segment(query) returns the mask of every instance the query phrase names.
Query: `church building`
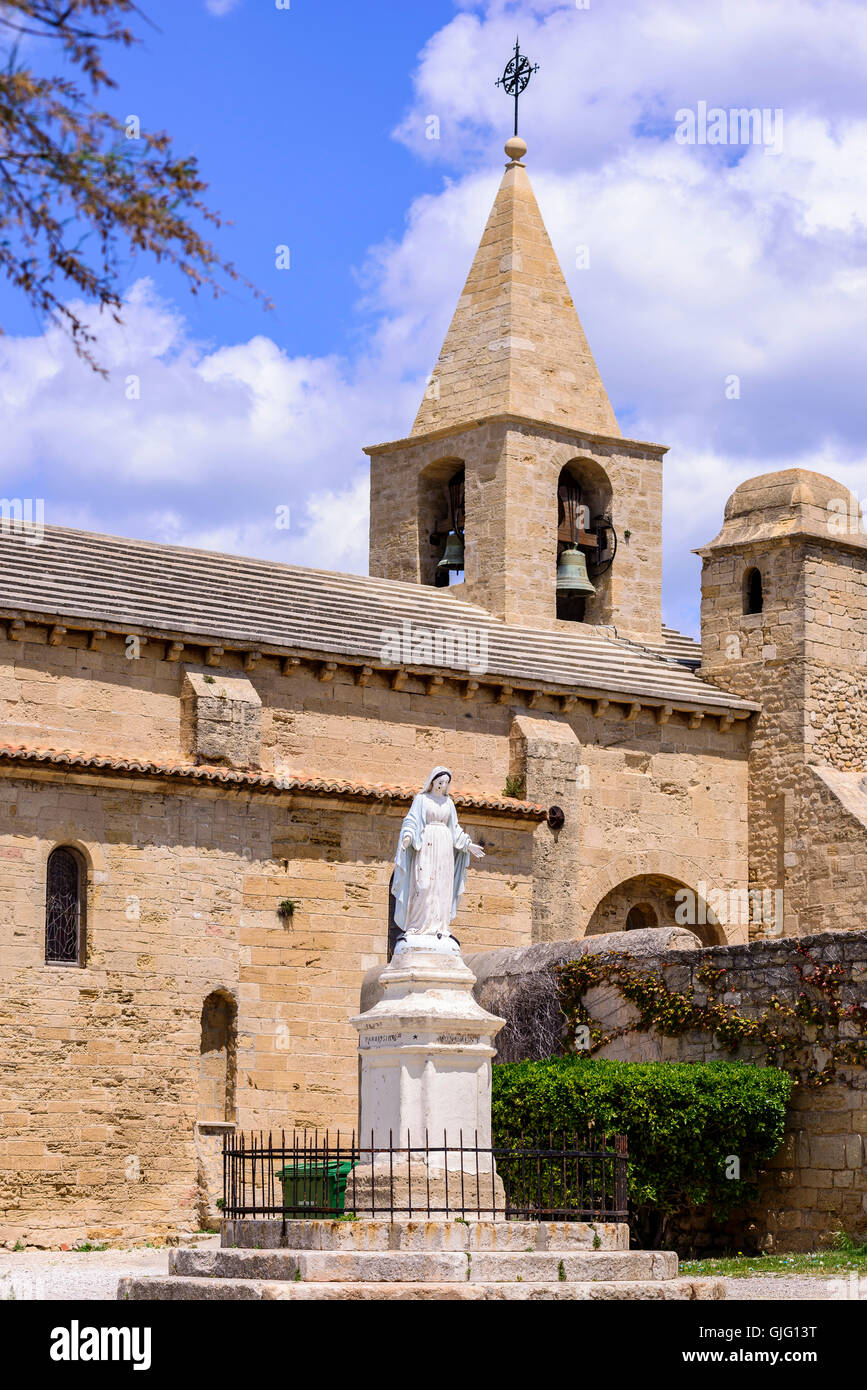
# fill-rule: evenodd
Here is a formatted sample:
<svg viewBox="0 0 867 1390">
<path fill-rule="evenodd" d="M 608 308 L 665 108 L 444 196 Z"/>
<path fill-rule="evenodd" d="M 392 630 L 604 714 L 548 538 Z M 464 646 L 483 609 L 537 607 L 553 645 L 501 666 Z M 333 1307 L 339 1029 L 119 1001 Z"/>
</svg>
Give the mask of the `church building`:
<svg viewBox="0 0 867 1390">
<path fill-rule="evenodd" d="M 356 1035 L 350 1024 L 364 973 L 387 958 L 390 878 L 399 824 L 433 766 L 448 766 L 461 824 L 486 851 L 472 866 L 455 931 L 465 952 L 685 922 L 707 945 L 860 927 L 867 866 L 867 537 L 838 521 L 854 499 L 830 478 L 794 469 L 748 481 L 729 498 L 720 535 L 703 549 L 702 645 L 663 626 L 661 608 L 662 445 L 623 437 L 539 212 L 517 138 L 444 344 L 407 438 L 372 446 L 369 578 L 53 527 L 4 518 L 0 540 L 0 896 L 0 1239 L 40 1245 L 167 1236 L 213 1218 L 220 1138 L 239 1129 L 352 1128 L 356 1120 Z"/>
</svg>

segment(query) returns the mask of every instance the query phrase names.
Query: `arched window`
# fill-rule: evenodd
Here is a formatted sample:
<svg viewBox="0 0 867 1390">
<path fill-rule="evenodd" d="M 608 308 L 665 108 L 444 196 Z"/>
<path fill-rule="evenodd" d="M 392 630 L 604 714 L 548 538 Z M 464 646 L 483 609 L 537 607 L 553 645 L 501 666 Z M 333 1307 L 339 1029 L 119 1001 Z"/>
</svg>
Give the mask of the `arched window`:
<svg viewBox="0 0 867 1390">
<path fill-rule="evenodd" d="M 450 456 L 434 460 L 419 473 L 417 503 L 419 553 L 419 581 L 423 584 L 446 586 L 463 580 L 463 558 L 465 523 L 465 465 L 462 459 Z"/>
<path fill-rule="evenodd" d="M 77 851 L 69 847 L 57 847 L 49 855 L 47 866 L 45 935 L 45 959 L 47 963 L 84 966 L 86 959 L 86 871 L 83 859 Z"/>
<path fill-rule="evenodd" d="M 756 568 L 751 568 L 744 574 L 743 591 L 743 614 L 754 614 L 763 612 L 763 592 L 761 572 Z"/>
</svg>

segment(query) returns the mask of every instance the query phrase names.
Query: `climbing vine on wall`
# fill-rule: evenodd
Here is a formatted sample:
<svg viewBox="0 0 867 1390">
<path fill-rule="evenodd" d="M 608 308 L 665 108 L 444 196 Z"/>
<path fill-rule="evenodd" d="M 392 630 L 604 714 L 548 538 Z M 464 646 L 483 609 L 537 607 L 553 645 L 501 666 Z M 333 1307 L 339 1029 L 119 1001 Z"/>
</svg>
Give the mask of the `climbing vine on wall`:
<svg viewBox="0 0 867 1390">
<path fill-rule="evenodd" d="M 670 990 L 659 970 L 642 971 L 628 954 L 587 955 L 557 968 L 560 1002 L 566 1021 L 567 1052 L 576 1052 L 576 1032 L 583 1024 L 589 1033 L 589 1045 L 579 1050 L 589 1056 L 621 1036 L 651 1030 L 672 1038 L 696 1031 L 709 1034 L 730 1054 L 742 1047 L 755 1048 L 767 1064 L 783 1067 L 803 1086 L 821 1087 L 837 1077 L 837 1067 L 867 1065 L 867 1003 L 845 1003 L 842 990 L 854 984 L 850 966 L 817 961 L 804 946 L 796 942 L 794 968 L 802 986 L 794 1003 L 771 994 L 766 1011 L 750 1017 L 720 998 L 726 991 L 726 970 L 706 963 L 697 970 L 696 980 L 701 992 L 693 985 L 683 991 Z M 637 1011 L 637 1019 L 608 1032 L 590 1014 L 584 1000 L 589 990 L 602 986 L 614 987 Z"/>
</svg>

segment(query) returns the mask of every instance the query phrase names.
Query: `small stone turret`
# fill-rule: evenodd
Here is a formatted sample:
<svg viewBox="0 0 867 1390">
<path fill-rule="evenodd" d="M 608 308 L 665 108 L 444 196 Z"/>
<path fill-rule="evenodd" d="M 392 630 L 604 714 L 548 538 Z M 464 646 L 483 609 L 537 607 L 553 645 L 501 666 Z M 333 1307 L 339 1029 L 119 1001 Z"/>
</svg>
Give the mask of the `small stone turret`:
<svg viewBox="0 0 867 1390">
<path fill-rule="evenodd" d="M 702 558 L 702 675 L 727 690 L 763 704 L 750 747 L 750 884 L 758 889 L 784 889 L 786 934 L 859 924 L 867 863 L 867 828 L 860 817 L 859 796 L 867 804 L 861 782 L 867 764 L 867 544 L 857 499 L 846 487 L 827 476 L 796 468 L 748 479 L 729 498 L 720 535 L 697 552 Z M 837 917 L 827 911 L 831 897 L 837 905 Z"/>
</svg>

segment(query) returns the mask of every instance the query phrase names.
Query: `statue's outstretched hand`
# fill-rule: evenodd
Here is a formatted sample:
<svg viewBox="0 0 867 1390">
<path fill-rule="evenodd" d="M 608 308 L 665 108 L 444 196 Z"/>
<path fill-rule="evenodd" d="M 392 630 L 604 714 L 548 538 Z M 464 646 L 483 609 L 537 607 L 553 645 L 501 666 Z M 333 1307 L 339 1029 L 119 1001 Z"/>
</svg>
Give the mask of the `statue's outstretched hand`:
<svg viewBox="0 0 867 1390">
<path fill-rule="evenodd" d="M 479 845 L 471 842 L 469 846 L 469 852 L 474 858 L 479 859 L 485 857 L 485 850 Z"/>
<path fill-rule="evenodd" d="M 408 849 L 412 843 L 412 836 L 410 832 L 405 832 L 401 839 L 401 849 Z"/>
</svg>

